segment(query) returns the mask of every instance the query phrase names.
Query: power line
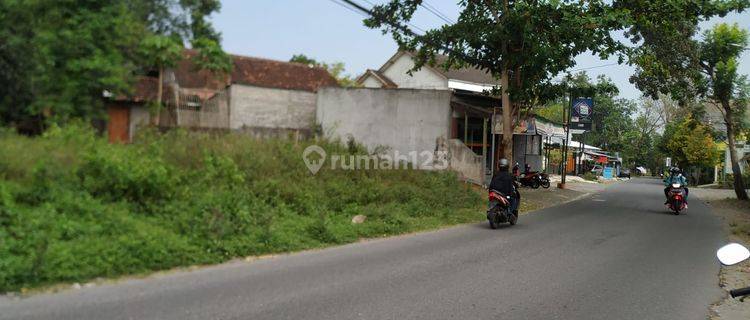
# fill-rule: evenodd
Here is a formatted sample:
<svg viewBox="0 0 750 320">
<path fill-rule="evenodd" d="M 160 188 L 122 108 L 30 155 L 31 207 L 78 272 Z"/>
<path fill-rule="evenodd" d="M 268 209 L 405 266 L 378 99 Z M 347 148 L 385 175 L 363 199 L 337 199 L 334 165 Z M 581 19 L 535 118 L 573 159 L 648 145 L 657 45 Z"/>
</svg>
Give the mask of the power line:
<svg viewBox="0 0 750 320">
<path fill-rule="evenodd" d="M 619 65 L 619 63 L 611 63 L 602 65 L 595 66 L 582 68 L 570 70 L 570 72 L 580 71 L 592 69 L 604 67 L 616 65 Z"/>
<path fill-rule="evenodd" d="M 619 65 L 619 63 L 611 63 L 607 64 L 589 67 L 581 68 L 570 70 L 567 72 L 573 72 L 586 70 L 599 68 L 616 65 Z M 550 81 L 562 82 L 560 81 L 564 80 L 561 78 L 559 78 L 563 76 L 556 76 L 555 78 Z"/>
<path fill-rule="evenodd" d="M 382 17 L 375 16 L 372 11 L 351 0 L 340 0 L 362 12 L 363 12 L 382 23 L 386 24 L 410 36 L 421 36 L 407 27 L 401 24 Z M 481 60 L 453 50 L 452 48 L 443 44 L 432 42 L 428 39 L 422 39 L 426 43 L 433 46 L 440 47 L 443 51 L 460 56 L 463 61 L 473 64 L 482 68 L 491 69 L 495 64 Z M 410 23 L 409 25 L 421 30 Z M 368 0 L 364 0 L 368 2 Z"/>
<path fill-rule="evenodd" d="M 335 0 L 328 0 L 350 11 L 363 17 L 368 17 L 368 16 L 360 11 L 353 8 L 343 3 L 339 2 Z"/>
<path fill-rule="evenodd" d="M 408 25 L 417 30 L 423 33 L 425 33 L 427 32 L 423 29 L 415 25 L 410 22 L 406 22 Z M 368 0 L 362 0 L 374 7 L 377 5 Z M 369 15 L 374 17 L 371 12 L 372 11 L 368 11 L 368 13 Z M 344 2 L 350 3 L 350 1 L 346 1 Z M 354 6 L 353 3 L 352 5 Z"/>
<path fill-rule="evenodd" d="M 444 14 L 438 10 L 438 9 L 431 5 L 430 5 L 426 0 L 419 4 L 421 6 L 435 15 L 439 18 L 449 24 L 454 24 L 455 22 L 453 21 Z"/>
</svg>

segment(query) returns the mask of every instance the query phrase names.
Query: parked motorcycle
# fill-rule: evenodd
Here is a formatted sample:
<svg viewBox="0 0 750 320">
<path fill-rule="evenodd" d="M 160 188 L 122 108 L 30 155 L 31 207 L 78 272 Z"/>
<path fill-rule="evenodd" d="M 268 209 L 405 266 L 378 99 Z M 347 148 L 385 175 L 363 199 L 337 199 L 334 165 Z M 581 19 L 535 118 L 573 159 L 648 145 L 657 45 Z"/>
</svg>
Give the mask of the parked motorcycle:
<svg viewBox="0 0 750 320">
<path fill-rule="evenodd" d="M 518 216 L 512 212 L 511 205 L 511 197 L 508 195 L 504 195 L 498 191 L 490 189 L 489 192 L 489 200 L 490 204 L 494 204 L 487 212 L 487 218 L 492 229 L 497 229 L 501 223 L 510 223 L 510 225 L 515 225 L 517 221 Z"/>
<path fill-rule="evenodd" d="M 527 172 L 517 178 L 519 183 L 523 186 L 530 187 L 537 190 L 540 186 L 546 189 L 550 187 L 550 181 L 548 175 L 544 173 L 534 172 Z"/>
<path fill-rule="evenodd" d="M 739 263 L 750 258 L 750 250 L 740 244 L 735 243 L 731 243 L 724 246 L 718 250 L 716 254 L 718 259 L 723 265 L 728 266 L 734 265 Z M 732 298 L 742 297 L 745 296 L 750 295 L 750 287 L 730 290 L 730 294 Z"/>
<path fill-rule="evenodd" d="M 673 183 L 668 193 L 668 208 L 673 211 L 674 215 L 679 215 L 681 211 L 687 209 L 687 205 L 685 201 L 684 194 L 684 189 L 681 184 L 677 183 Z"/>
</svg>

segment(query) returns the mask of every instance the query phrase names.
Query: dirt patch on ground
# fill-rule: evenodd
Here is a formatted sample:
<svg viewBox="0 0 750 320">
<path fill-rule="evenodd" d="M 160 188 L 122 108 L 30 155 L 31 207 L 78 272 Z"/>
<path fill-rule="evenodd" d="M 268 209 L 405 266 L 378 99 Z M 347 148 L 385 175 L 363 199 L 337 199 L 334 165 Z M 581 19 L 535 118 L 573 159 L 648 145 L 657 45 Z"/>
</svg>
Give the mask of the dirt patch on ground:
<svg viewBox="0 0 750 320">
<path fill-rule="evenodd" d="M 729 297 L 728 292 L 732 289 L 746 287 L 750 286 L 750 260 L 734 266 L 726 267 L 722 267 L 720 274 L 720 286 L 727 291 L 727 297 L 711 307 L 711 319 L 733 320 L 736 319 L 750 319 L 750 301 L 745 302 Z M 750 202 L 733 199 L 725 199 L 706 202 L 712 207 L 712 211 L 723 220 L 726 229 L 729 234 L 730 241 L 740 243 L 746 246 L 750 247 Z"/>
</svg>

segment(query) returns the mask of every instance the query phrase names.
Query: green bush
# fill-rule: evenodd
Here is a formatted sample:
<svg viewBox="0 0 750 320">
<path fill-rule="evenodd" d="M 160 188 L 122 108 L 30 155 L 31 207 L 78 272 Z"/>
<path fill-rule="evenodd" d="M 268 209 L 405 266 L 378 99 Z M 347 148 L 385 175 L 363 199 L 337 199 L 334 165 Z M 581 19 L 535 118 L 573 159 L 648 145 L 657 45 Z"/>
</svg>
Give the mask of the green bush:
<svg viewBox="0 0 750 320">
<path fill-rule="evenodd" d="M 360 171 L 332 170 L 326 166 L 314 176 L 309 173 L 301 158 L 302 151 L 312 142 L 296 142 L 289 140 L 259 140 L 237 133 L 217 135 L 176 130 L 163 134 L 148 129 L 131 145 L 109 144 L 81 124 L 63 128 L 52 128 L 41 137 L 30 138 L 0 129 L 0 222 L 0 291 L 152 271 L 180 266 L 221 262 L 235 257 L 291 251 L 352 242 L 358 239 L 422 230 L 448 224 L 481 220 L 482 197 L 458 181 L 453 173 L 410 170 Z M 331 154 L 363 154 L 366 149 L 352 141 L 343 143 L 315 141 Z M 363 224 L 351 224 L 351 218 L 359 214 L 367 215 Z"/>
<path fill-rule="evenodd" d="M 596 175 L 594 173 L 590 172 L 586 172 L 582 175 L 583 179 L 590 181 L 596 181 L 598 180 Z"/>
</svg>

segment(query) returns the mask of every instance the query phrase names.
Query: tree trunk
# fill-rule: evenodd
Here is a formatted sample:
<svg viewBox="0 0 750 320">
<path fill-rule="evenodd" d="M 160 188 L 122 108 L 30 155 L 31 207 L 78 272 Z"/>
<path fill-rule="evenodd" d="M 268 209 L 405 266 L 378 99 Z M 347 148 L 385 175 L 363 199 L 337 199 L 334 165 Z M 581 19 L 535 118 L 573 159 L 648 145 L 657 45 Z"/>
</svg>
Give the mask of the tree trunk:
<svg viewBox="0 0 750 320">
<path fill-rule="evenodd" d="M 725 111 L 725 122 L 727 130 L 728 148 L 729 148 L 731 165 L 734 178 L 734 187 L 737 198 L 741 200 L 748 200 L 748 196 L 746 192 L 742 175 L 737 156 L 735 141 L 735 135 L 732 111 L 728 102 L 722 102 L 722 105 Z"/>
<path fill-rule="evenodd" d="M 501 72 L 501 90 L 502 112 L 502 121 L 503 125 L 502 136 L 502 156 L 509 161 L 513 163 L 513 136 L 512 113 L 511 103 L 508 91 L 509 75 L 507 68 L 503 68 Z"/>
<path fill-rule="evenodd" d="M 158 126 L 160 121 L 160 116 L 162 104 L 163 86 L 163 79 L 164 69 L 159 67 L 158 77 L 157 92 L 156 103 L 156 107 L 154 113 L 151 117 L 151 125 Z"/>
</svg>

